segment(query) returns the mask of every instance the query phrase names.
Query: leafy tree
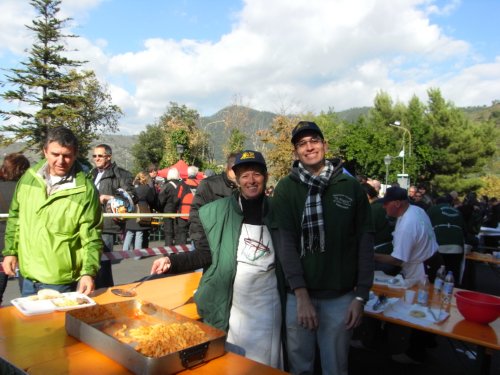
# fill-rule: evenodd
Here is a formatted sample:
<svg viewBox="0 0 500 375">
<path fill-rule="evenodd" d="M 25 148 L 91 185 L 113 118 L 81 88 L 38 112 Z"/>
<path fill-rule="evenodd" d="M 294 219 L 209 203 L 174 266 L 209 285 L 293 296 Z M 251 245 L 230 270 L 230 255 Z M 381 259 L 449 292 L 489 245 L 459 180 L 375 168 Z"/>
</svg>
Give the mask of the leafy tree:
<svg viewBox="0 0 500 375">
<path fill-rule="evenodd" d="M 155 163 L 161 168 L 167 165 L 161 165 L 165 147 L 165 140 L 162 128 L 158 123 L 154 125 L 147 125 L 146 130 L 141 132 L 138 137 L 137 141 L 132 148 L 132 154 L 135 159 L 135 170 L 145 170 L 151 163 Z"/>
<path fill-rule="evenodd" d="M 177 145 L 183 146 L 182 158 L 189 164 L 203 166 L 203 156 L 208 154 L 208 138 L 198 126 L 200 116 L 196 110 L 191 109 L 184 105 L 179 105 L 172 101 L 167 111 L 160 119 L 159 124 L 163 133 L 165 147 L 162 161 L 162 165 L 168 166 L 173 164 L 179 159 L 179 155 L 177 151 Z"/>
<path fill-rule="evenodd" d="M 426 165 L 428 179 L 433 181 L 437 189 L 443 191 L 455 190 L 459 191 L 476 190 L 482 185 L 481 180 L 472 178 L 465 179 L 464 177 L 481 172 L 482 168 L 495 152 L 495 130 L 492 124 L 472 122 L 466 118 L 463 112 L 455 107 L 452 103 L 446 102 L 438 89 L 432 89 L 428 91 L 429 99 L 428 110 L 426 116 L 426 121 L 430 126 L 432 134 L 430 145 L 432 152 L 432 161 Z"/>
<path fill-rule="evenodd" d="M 270 128 L 266 130 L 262 130 L 258 132 L 261 139 L 265 146 L 265 150 L 263 150 L 266 156 L 266 161 L 272 179 L 277 181 L 289 173 L 293 158 L 293 147 L 290 141 L 290 136 L 293 129 L 298 122 L 297 118 L 286 116 L 277 116 L 273 121 Z"/>
<path fill-rule="evenodd" d="M 228 141 L 223 147 L 223 152 L 227 155 L 232 152 L 237 152 L 244 149 L 247 138 L 245 131 L 245 127 L 249 124 L 249 107 L 242 105 L 242 99 L 238 96 L 234 96 L 233 101 L 235 102 L 223 112 L 223 120 L 226 132 L 229 133 Z"/>
<path fill-rule="evenodd" d="M 21 109 L 0 111 L 0 116 L 10 123 L 0 127 L 3 132 L 7 132 L 12 136 L 3 138 L 2 143 L 7 145 L 20 141 L 26 141 L 26 148 L 41 148 L 48 128 L 63 124 L 71 128 L 82 142 L 81 154 L 85 155 L 89 144 L 96 136 L 99 130 L 115 132 L 117 128 L 117 120 L 121 113 L 119 108 L 110 104 L 110 97 L 92 72 L 78 73 L 75 69 L 85 62 L 65 58 L 66 49 L 63 43 L 63 39 L 77 37 L 74 35 L 64 34 L 63 30 L 70 18 L 58 19 L 60 0 L 32 0 L 31 4 L 39 14 L 27 28 L 34 32 L 35 41 L 28 53 L 27 61 L 21 62 L 22 68 L 9 69 L 10 73 L 6 75 L 6 80 L 11 88 L 0 95 L 7 102 L 17 104 Z"/>
</svg>

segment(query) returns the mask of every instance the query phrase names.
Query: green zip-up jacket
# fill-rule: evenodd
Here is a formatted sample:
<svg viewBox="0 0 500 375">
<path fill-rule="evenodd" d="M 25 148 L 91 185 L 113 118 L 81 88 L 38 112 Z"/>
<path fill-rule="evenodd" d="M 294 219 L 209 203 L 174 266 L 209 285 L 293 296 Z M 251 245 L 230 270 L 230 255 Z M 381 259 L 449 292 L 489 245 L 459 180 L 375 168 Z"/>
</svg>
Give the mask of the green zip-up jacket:
<svg viewBox="0 0 500 375">
<path fill-rule="evenodd" d="M 97 190 L 91 180 L 83 171 L 79 163 L 75 161 L 75 187 L 59 190 L 50 195 L 47 194 L 47 187 L 44 178 L 37 173 L 46 165 L 46 161 L 42 160 L 24 174 L 18 182 L 10 208 L 6 231 L 4 256 L 17 256 L 21 274 L 25 278 L 47 284 L 68 284 L 78 281 L 82 275 L 95 276 L 99 268 L 102 248 L 101 232 L 102 224 L 102 213 Z"/>
<path fill-rule="evenodd" d="M 195 295 L 195 300 L 199 314 L 206 323 L 227 332 L 229 328 L 229 318 L 232 301 L 234 279 L 236 274 L 237 254 L 237 248 L 243 221 L 243 214 L 237 200 L 238 192 L 231 196 L 217 200 L 201 207 L 199 211 L 199 215 L 212 255 L 212 261 L 211 265 L 204 274 Z M 269 202 L 266 197 L 264 224 L 270 228 Z M 203 244 L 203 240 L 197 243 Z"/>
<path fill-rule="evenodd" d="M 325 236 L 325 252 L 309 253 L 300 258 L 300 238 L 302 231 L 302 215 L 308 192 L 308 186 L 301 182 L 297 176 L 298 162 L 295 162 L 291 174 L 280 180 L 275 189 L 272 201 L 275 222 L 272 226 L 278 229 L 280 242 L 277 251 L 288 286 L 292 290 L 305 286 L 312 296 L 333 297 L 355 290 L 355 295 L 367 300 L 373 281 L 373 226 L 370 206 L 367 197 L 358 181 L 352 177 L 343 173 L 341 164 L 334 164 L 334 172 L 322 196 L 322 200 Z"/>
</svg>

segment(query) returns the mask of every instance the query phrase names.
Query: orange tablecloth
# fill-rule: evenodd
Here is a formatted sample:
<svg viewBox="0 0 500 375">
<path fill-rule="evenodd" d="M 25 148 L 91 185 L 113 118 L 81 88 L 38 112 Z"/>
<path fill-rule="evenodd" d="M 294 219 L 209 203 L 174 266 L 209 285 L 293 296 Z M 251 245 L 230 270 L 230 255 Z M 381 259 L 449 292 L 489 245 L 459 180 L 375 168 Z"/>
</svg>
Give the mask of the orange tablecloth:
<svg viewBox="0 0 500 375">
<path fill-rule="evenodd" d="M 65 313 L 57 312 L 29 317 L 22 315 L 14 306 L 0 308 L 0 356 L 8 362 L 30 374 L 78 374 L 85 375 L 92 373 L 101 375 L 116 374 L 131 374 L 127 369 L 85 344 L 68 335 L 65 330 Z M 152 302 L 166 308 L 173 309 L 177 312 L 191 318 L 198 318 L 194 303 L 183 304 L 191 298 L 201 278 L 201 273 L 196 272 L 187 274 L 147 281 L 137 289 L 138 294 L 137 298 Z M 194 374 L 283 374 L 283 372 L 232 353 L 227 353 L 222 356 L 197 367 L 181 373 L 196 375 Z M 99 304 L 123 301 L 125 297 L 120 297 L 111 293 L 110 289 L 97 290 L 92 297 Z"/>
</svg>

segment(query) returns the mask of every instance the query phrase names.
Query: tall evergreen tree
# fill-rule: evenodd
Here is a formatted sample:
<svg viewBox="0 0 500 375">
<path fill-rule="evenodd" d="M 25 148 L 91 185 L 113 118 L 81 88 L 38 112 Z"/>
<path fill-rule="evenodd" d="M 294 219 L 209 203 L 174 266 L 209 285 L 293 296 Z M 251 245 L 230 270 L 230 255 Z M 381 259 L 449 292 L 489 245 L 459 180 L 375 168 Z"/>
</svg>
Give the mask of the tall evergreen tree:
<svg viewBox="0 0 500 375">
<path fill-rule="evenodd" d="M 63 124 L 71 128 L 81 141 L 81 154 L 85 155 L 91 140 L 97 138 L 97 131 L 116 132 L 118 118 L 121 114 L 121 110 L 110 103 L 110 96 L 97 81 L 92 71 L 80 73 L 75 70 L 86 62 L 67 58 L 67 51 L 63 41 L 67 38 L 73 38 L 78 36 L 64 33 L 64 28 L 70 18 L 61 19 L 57 17 L 60 10 L 61 0 L 33 0 L 29 3 L 34 7 L 38 15 L 27 28 L 34 33 L 35 41 L 29 50 L 27 60 L 20 63 L 23 67 L 9 69 L 4 85 L 11 88 L 0 95 L 7 102 L 16 104 L 19 109 L 9 110 L 0 110 L 0 116 L 9 123 L 0 127 L 0 129 L 10 135 L 1 140 L 4 146 L 20 141 L 26 142 L 26 147 L 41 150 L 48 128 Z"/>
</svg>

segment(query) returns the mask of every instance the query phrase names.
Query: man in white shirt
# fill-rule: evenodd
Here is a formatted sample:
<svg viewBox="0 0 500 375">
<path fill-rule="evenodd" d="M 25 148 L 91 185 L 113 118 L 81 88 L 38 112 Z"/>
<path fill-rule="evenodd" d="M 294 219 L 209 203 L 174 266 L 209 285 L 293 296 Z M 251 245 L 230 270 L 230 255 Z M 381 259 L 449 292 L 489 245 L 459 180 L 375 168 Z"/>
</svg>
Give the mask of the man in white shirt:
<svg viewBox="0 0 500 375">
<path fill-rule="evenodd" d="M 393 233 L 393 251 L 390 255 L 386 254 L 375 254 L 375 260 L 379 262 L 390 264 L 402 267 L 402 274 L 407 279 L 422 279 L 426 273 L 424 262 L 431 258 L 437 252 L 438 246 L 430 219 L 424 210 L 419 207 L 410 204 L 406 190 L 399 187 L 390 187 L 387 191 L 383 199 L 384 208 L 388 216 L 397 218 L 395 230 Z M 429 274 L 432 278 L 435 274 Z"/>
</svg>

